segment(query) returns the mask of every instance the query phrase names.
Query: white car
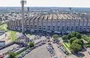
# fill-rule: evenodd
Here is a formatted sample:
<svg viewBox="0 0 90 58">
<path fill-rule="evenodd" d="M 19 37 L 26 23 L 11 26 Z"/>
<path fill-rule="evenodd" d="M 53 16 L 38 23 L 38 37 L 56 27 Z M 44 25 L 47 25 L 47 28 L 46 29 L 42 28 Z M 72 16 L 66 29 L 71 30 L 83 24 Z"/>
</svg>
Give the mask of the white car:
<svg viewBox="0 0 90 58">
<path fill-rule="evenodd" d="M 57 56 L 53 56 L 52 58 L 57 58 Z"/>
</svg>

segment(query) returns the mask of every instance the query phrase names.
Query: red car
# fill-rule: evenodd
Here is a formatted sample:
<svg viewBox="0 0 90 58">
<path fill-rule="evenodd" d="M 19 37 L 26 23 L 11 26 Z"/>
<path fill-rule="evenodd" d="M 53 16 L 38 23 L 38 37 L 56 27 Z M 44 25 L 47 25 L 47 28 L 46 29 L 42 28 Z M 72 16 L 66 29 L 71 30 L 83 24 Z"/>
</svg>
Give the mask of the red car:
<svg viewBox="0 0 90 58">
<path fill-rule="evenodd" d="M 50 40 L 47 41 L 50 42 Z"/>
<path fill-rule="evenodd" d="M 2 58 L 4 57 L 0 55 L 0 58 Z"/>
</svg>

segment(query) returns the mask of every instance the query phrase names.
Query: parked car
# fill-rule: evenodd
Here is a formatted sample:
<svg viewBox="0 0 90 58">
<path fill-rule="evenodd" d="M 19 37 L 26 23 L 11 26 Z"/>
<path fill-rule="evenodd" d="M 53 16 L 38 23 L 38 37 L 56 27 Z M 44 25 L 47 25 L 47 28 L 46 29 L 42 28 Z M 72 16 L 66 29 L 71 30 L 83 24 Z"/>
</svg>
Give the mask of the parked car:
<svg viewBox="0 0 90 58">
<path fill-rule="evenodd" d="M 50 43 L 47 47 L 48 50 L 51 55 L 51 57 L 55 55 L 54 50 L 55 49 L 53 49 L 51 44 Z"/>
<path fill-rule="evenodd" d="M 62 45 L 60 48 L 65 54 L 66 51 Z"/>
<path fill-rule="evenodd" d="M 57 58 L 57 56 L 53 56 L 52 58 Z"/>
<path fill-rule="evenodd" d="M 23 57 L 27 54 L 24 52 L 24 53 L 20 55 Z"/>
<path fill-rule="evenodd" d="M 48 43 L 48 45 L 51 45 L 51 43 Z"/>
<path fill-rule="evenodd" d="M 22 56 L 18 56 L 17 58 L 22 58 Z"/>
<path fill-rule="evenodd" d="M 3 58 L 2 54 L 1 56 L 0 54 L 0 58 Z"/>
<path fill-rule="evenodd" d="M 88 51 L 89 56 L 90 55 L 90 51 Z"/>
<path fill-rule="evenodd" d="M 48 42 L 51 42 L 49 39 Z"/>
<path fill-rule="evenodd" d="M 28 52 L 31 52 L 31 50 L 28 50 Z"/>
<path fill-rule="evenodd" d="M 45 38 L 50 39 L 50 37 L 48 36 Z"/>
</svg>

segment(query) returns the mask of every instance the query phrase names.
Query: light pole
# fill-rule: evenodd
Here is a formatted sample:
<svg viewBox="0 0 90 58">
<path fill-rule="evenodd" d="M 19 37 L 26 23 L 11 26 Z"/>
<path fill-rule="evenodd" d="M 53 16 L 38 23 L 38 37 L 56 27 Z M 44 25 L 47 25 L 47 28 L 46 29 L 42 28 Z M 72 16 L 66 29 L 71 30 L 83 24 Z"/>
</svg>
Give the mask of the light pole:
<svg viewBox="0 0 90 58">
<path fill-rule="evenodd" d="M 24 4 L 27 2 L 25 0 L 21 0 L 21 6 L 22 12 L 21 10 L 22 18 L 21 22 L 22 24 L 22 32 L 24 35 Z"/>
<path fill-rule="evenodd" d="M 30 11 L 28 6 L 27 10 L 28 10 L 27 14 L 28 12 L 28 20 L 29 18 L 29 13 Z"/>
</svg>

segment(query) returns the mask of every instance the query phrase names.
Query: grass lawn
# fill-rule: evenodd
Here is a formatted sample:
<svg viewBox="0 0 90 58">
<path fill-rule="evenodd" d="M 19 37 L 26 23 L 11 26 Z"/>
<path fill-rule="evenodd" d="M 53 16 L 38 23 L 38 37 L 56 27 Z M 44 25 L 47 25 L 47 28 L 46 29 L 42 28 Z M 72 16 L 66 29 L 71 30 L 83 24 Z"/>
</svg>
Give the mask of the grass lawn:
<svg viewBox="0 0 90 58">
<path fill-rule="evenodd" d="M 70 43 L 65 42 L 65 44 L 70 50 Z"/>
<path fill-rule="evenodd" d="M 85 45 L 83 46 L 90 47 L 90 43 L 85 43 L 87 44 L 83 44 Z"/>
<path fill-rule="evenodd" d="M 83 35 L 82 38 L 89 43 L 90 41 L 90 36 Z"/>
<path fill-rule="evenodd" d="M 16 31 L 12 31 L 7 29 L 7 24 L 5 23 L 0 26 L 0 30 L 4 30 L 8 32 L 10 32 L 10 38 L 14 41 L 16 41 L 17 37 L 16 39 Z"/>
<path fill-rule="evenodd" d="M 10 33 L 10 38 L 14 41 L 16 41 L 17 37 L 16 39 L 16 32 L 14 31 L 9 31 Z"/>
<path fill-rule="evenodd" d="M 4 30 L 7 31 L 7 24 L 3 24 L 0 26 L 0 30 Z"/>
<path fill-rule="evenodd" d="M 71 54 L 70 48 L 70 44 L 65 42 L 64 41 L 63 45 L 68 52 L 69 53 Z"/>
</svg>

